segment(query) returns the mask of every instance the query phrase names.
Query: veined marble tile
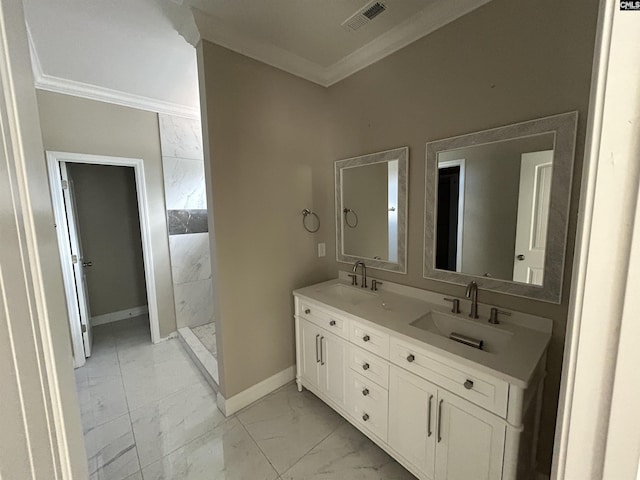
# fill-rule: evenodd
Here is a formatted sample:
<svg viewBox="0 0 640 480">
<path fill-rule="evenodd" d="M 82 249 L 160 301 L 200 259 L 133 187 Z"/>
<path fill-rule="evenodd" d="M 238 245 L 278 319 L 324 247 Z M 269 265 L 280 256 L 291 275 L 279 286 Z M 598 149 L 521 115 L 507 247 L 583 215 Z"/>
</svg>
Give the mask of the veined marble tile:
<svg viewBox="0 0 640 480">
<path fill-rule="evenodd" d="M 218 425 L 225 421 L 225 417 L 217 408 L 215 394 L 204 380 L 188 387 L 159 401 L 151 403 L 131 412 L 131 418 L 141 466 L 145 467 L 189 442 L 212 430 Z"/>
<path fill-rule="evenodd" d="M 121 354 L 121 366 L 124 386 L 130 410 L 136 409 L 144 405 L 168 396 L 189 386 L 203 381 L 202 376 L 176 338 L 151 346 L 146 349 L 131 349 Z"/>
<path fill-rule="evenodd" d="M 163 156 L 163 170 L 166 204 L 166 210 L 203 209 L 207 209 L 204 164 L 202 159 L 196 160 Z"/>
<path fill-rule="evenodd" d="M 91 379 L 106 377 L 119 376 L 120 372 L 117 355 L 115 339 L 112 334 L 94 333 L 94 338 L 92 354 L 86 361 L 85 365 L 79 368 L 75 369 L 76 384 L 78 385 Z"/>
<path fill-rule="evenodd" d="M 208 233 L 208 213 L 206 209 L 189 209 L 185 210 L 167 210 L 168 232 L 170 236 L 189 234 L 204 233 Z"/>
<path fill-rule="evenodd" d="M 173 284 L 181 284 L 201 280 L 205 280 L 211 278 L 211 265 L 210 258 L 209 237 L 209 233 L 196 233 L 184 235 L 169 235 L 169 240 L 173 282 Z"/>
<path fill-rule="evenodd" d="M 141 472 L 138 472 L 126 478 L 125 480 L 143 480 L 143 478 Z"/>
<path fill-rule="evenodd" d="M 143 476 L 145 480 L 178 480 L 276 480 L 279 476 L 236 418 L 232 417 L 210 432 L 186 445 L 143 469 Z"/>
<path fill-rule="evenodd" d="M 238 418 L 279 473 L 283 473 L 299 460 L 319 442 L 329 435 L 339 426 L 346 422 L 329 407 L 308 391 L 298 392 L 295 384 L 291 384 L 268 396 L 237 414 Z"/>
<path fill-rule="evenodd" d="M 203 160 L 202 133 L 201 122 L 197 120 L 163 114 L 159 114 L 159 126 L 162 155 L 166 156 L 187 158 Z"/>
<path fill-rule="evenodd" d="M 213 298 L 212 283 L 211 279 L 207 279 L 178 285 L 174 285 L 174 294 L 176 309 L 176 321 L 178 328 L 199 326 L 213 321 Z"/>
<path fill-rule="evenodd" d="M 117 418 L 128 412 L 128 407 L 121 377 L 118 372 L 118 376 L 86 377 L 76 382 L 77 386 L 79 404 L 83 428 L 85 432 L 92 428 Z"/>
<path fill-rule="evenodd" d="M 211 383 L 211 380 L 216 384 L 211 386 L 215 390 L 218 388 L 219 376 L 217 359 L 212 352 L 205 347 L 200 340 L 189 327 L 183 327 L 178 330 L 181 339 L 190 356 L 204 375 L 207 382 Z"/>
<path fill-rule="evenodd" d="M 214 357 L 217 356 L 217 340 L 216 336 L 215 321 L 207 324 L 192 328 L 193 333 L 200 341 L 204 346 Z"/>
<path fill-rule="evenodd" d="M 280 477 L 284 480 L 415 480 L 414 476 L 350 424 L 346 423 L 319 444 L 288 471 Z"/>
<path fill-rule="evenodd" d="M 140 470 L 136 448 L 129 415 L 124 415 L 116 419 L 87 431 L 85 435 L 85 443 L 91 480 L 123 480 Z"/>
</svg>

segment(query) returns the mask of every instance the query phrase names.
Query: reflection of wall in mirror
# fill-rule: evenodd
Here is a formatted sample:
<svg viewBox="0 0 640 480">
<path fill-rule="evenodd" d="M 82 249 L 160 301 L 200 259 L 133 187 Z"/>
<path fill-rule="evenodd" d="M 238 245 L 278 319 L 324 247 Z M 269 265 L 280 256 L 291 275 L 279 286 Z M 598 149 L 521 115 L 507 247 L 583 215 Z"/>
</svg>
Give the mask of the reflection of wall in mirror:
<svg viewBox="0 0 640 480">
<path fill-rule="evenodd" d="M 466 159 L 466 176 L 464 190 L 465 199 L 463 225 L 462 273 L 482 276 L 486 274 L 498 279 L 512 280 L 515 254 L 515 243 L 521 156 L 525 152 L 553 149 L 554 136 L 552 133 L 502 142 L 459 149 L 438 153 L 438 162 L 462 158 Z"/>
<path fill-rule="evenodd" d="M 343 231 L 343 253 L 347 255 L 369 258 L 379 258 L 385 260 L 389 259 L 388 246 L 388 217 L 387 213 L 388 191 L 388 169 L 387 162 L 382 162 L 342 169 L 342 208 L 349 208 L 356 212 L 358 219 L 357 227 L 353 228 L 346 225 L 344 212 L 342 215 Z M 354 216 L 349 212 L 349 222 L 353 224 Z"/>
</svg>

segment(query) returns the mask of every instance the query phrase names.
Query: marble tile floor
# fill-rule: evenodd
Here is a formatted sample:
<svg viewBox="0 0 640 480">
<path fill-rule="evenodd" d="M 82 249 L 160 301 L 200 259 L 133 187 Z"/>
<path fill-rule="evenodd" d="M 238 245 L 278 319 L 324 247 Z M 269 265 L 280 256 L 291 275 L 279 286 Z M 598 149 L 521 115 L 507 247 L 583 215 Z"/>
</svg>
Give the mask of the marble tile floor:
<svg viewBox="0 0 640 480">
<path fill-rule="evenodd" d="M 197 327 L 192 327 L 191 330 L 206 348 L 210 351 L 213 356 L 217 358 L 217 351 L 215 323 L 211 322 Z"/>
<path fill-rule="evenodd" d="M 311 393 L 298 391 L 292 382 L 226 419 L 216 407 L 214 392 L 195 367 L 177 339 L 168 340 L 156 345 L 151 344 L 147 316 L 94 327 L 94 351 L 84 367 L 75 371 L 91 480 L 385 480 L 415 479 L 412 475 Z"/>
</svg>

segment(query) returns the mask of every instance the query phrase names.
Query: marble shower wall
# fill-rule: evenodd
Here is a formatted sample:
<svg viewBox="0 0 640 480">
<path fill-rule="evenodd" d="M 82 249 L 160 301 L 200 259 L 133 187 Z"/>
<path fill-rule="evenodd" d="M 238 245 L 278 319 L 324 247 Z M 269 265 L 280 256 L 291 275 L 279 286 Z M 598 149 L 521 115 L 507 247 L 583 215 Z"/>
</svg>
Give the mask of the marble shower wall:
<svg viewBox="0 0 640 480">
<path fill-rule="evenodd" d="M 213 321 L 213 299 L 204 169 L 204 161 L 200 121 L 167 115 L 159 114 L 159 120 L 162 156 L 172 272 L 176 309 L 177 328 L 200 326 Z"/>
</svg>

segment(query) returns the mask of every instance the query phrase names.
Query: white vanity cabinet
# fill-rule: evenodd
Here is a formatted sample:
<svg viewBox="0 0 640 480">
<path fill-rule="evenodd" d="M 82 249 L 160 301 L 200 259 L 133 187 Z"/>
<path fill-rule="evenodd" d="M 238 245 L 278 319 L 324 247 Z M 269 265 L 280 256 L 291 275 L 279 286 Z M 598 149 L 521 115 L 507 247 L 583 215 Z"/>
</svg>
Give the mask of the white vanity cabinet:
<svg viewBox="0 0 640 480">
<path fill-rule="evenodd" d="M 299 375 L 305 380 L 305 385 L 314 387 L 327 396 L 333 401 L 340 405 L 345 405 L 345 367 L 347 359 L 347 342 L 306 320 L 300 320 L 298 334 L 299 340 Z"/>
<path fill-rule="evenodd" d="M 531 477 L 535 469 L 535 452 L 545 359 L 543 354 L 527 389 L 513 384 L 480 368 L 474 368 L 468 362 L 445 356 L 424 342 L 418 342 L 399 333 L 315 300 L 295 295 L 297 375 L 298 389 L 307 388 L 328 404 L 422 480 L 517 480 Z"/>
</svg>

